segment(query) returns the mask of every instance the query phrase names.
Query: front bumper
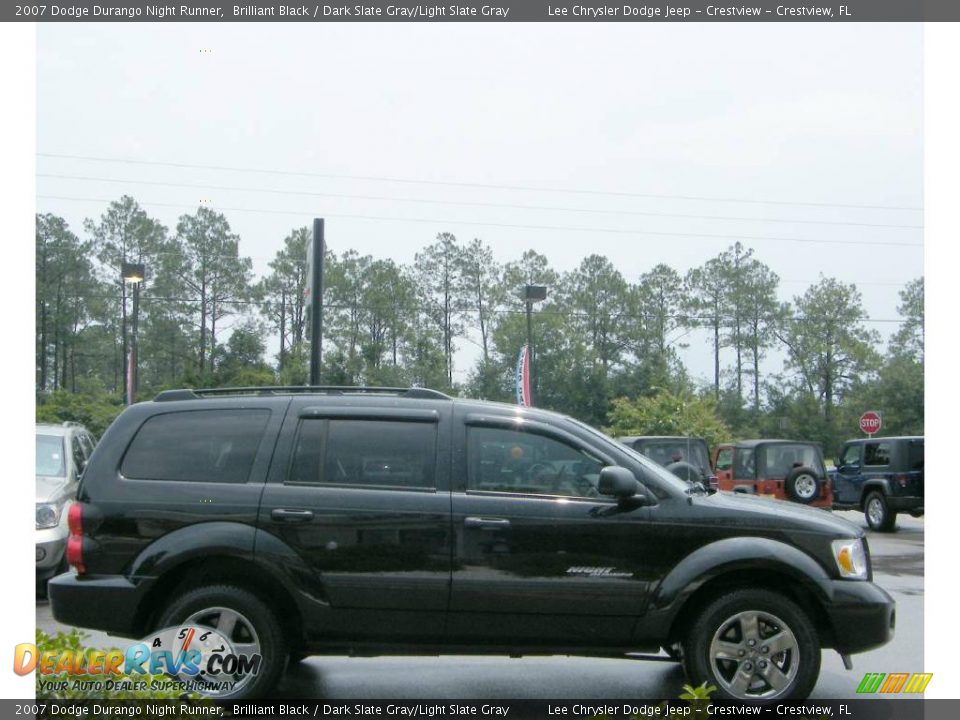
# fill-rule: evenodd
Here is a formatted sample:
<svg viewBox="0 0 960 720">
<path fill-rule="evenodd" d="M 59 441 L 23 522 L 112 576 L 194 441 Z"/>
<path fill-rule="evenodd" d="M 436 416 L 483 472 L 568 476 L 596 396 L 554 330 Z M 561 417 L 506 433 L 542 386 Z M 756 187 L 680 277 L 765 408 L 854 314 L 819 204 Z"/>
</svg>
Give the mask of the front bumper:
<svg viewBox="0 0 960 720">
<path fill-rule="evenodd" d="M 144 578 L 134 582 L 123 576 L 79 576 L 73 573 L 65 573 L 51 580 L 48 586 L 48 593 L 53 616 L 60 624 L 103 631 L 110 634 L 128 637 L 140 637 L 141 629 L 138 625 L 138 612 L 147 593 L 155 580 L 151 578 Z"/>
<path fill-rule="evenodd" d="M 887 592 L 871 582 L 831 580 L 832 600 L 824 606 L 833 631 L 834 647 L 839 653 L 848 654 L 863 652 L 884 645 L 892 639 L 895 626 L 895 602 Z"/>
</svg>

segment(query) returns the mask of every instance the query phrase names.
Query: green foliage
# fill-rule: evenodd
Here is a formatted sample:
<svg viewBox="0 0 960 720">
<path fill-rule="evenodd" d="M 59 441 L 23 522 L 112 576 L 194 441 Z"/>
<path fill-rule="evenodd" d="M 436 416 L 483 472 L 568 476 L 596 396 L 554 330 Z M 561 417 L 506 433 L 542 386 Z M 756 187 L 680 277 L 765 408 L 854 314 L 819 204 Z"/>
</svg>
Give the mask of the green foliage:
<svg viewBox="0 0 960 720">
<path fill-rule="evenodd" d="M 923 364 L 924 360 L 924 280 L 922 277 L 912 281 L 899 293 L 901 301 L 897 311 L 905 320 L 893 337 L 891 343 L 891 351 L 898 356 L 908 357 Z"/>
<path fill-rule="evenodd" d="M 517 353 L 527 341 L 526 307 L 518 292 L 526 284 L 547 285 L 548 299 L 533 305 L 534 405 L 570 414 L 595 426 L 613 422 L 612 398 L 652 398 L 668 392 L 682 403 L 698 401 L 677 351 L 694 330 L 704 332 L 714 359 L 712 390 L 715 405 L 703 417 L 719 417 L 721 430 L 677 430 L 697 423 L 666 421 L 676 413 L 666 406 L 651 416 L 630 417 L 632 431 L 690 432 L 728 436 L 788 436 L 821 442 L 828 450 L 856 432 L 855 420 L 865 408 L 883 412 L 885 432 L 923 432 L 923 277 L 912 281 L 900 294 L 902 322 L 882 360 L 877 352 L 879 335 L 869 330 L 857 288 L 824 277 L 795 299 L 792 307 L 778 301 L 779 277 L 739 242 L 682 275 L 662 263 L 626 278 L 613 260 L 594 253 L 561 277 L 545 256 L 530 250 L 502 265 L 480 238 L 463 245 L 451 233 L 439 233 L 407 266 L 351 251 L 327 251 L 324 293 L 323 383 L 419 385 L 512 403 Z M 129 342 L 132 310 L 129 287 L 118 277 L 122 262 L 145 262 L 148 276 L 139 293 L 138 399 L 171 387 L 308 383 L 310 350 L 305 303 L 308 227 L 293 228 L 282 241 L 266 275 L 254 284 L 251 259 L 240 254 L 240 241 L 223 215 L 204 207 L 180 217 L 175 234 L 147 215 L 134 199 L 125 195 L 83 225 L 88 235 L 81 239 L 56 215 L 37 215 L 36 358 L 39 419 L 80 421 L 99 433 L 118 411 L 124 376 L 124 327 Z M 761 362 L 776 343 L 788 351 L 782 375 L 761 375 Z M 473 368 L 454 368 L 456 353 L 469 342 L 480 350 Z M 469 370 L 467 383 L 457 388 L 455 370 Z"/>
<path fill-rule="evenodd" d="M 819 282 L 809 288 L 802 296 L 795 298 L 795 311 L 788 317 L 784 330 L 778 335 L 788 348 L 787 368 L 795 372 L 799 390 L 807 392 L 821 403 L 827 432 L 833 432 L 833 419 L 834 409 L 848 389 L 877 369 L 879 358 L 874 348 L 879 339 L 876 332 L 867 329 L 864 323 L 866 316 L 860 293 L 854 285 L 847 285 L 831 278 L 822 278 Z"/>
<path fill-rule="evenodd" d="M 36 673 L 37 684 L 36 698 L 46 700 L 88 700 L 93 701 L 147 699 L 197 699 L 201 697 L 195 693 L 184 693 L 174 688 L 149 689 L 152 682 L 165 683 L 171 679 L 165 675 L 72 675 L 66 671 L 59 674 L 44 674 L 40 672 L 40 662 L 38 662 Z M 73 657 L 82 656 L 89 660 L 92 652 L 119 651 L 115 648 L 106 649 L 85 647 L 84 642 L 85 634 L 76 629 L 51 635 L 37 628 L 35 643 L 39 657 L 48 652 L 60 657 L 69 652 Z M 84 681 L 89 680 L 114 681 L 113 689 L 95 689 Z M 131 683 L 146 683 L 146 690 L 135 690 Z M 97 717 L 126 717 L 125 713 L 119 712 L 114 715 L 108 713 Z M 66 682 L 65 688 L 53 690 L 51 685 Z"/>
<path fill-rule="evenodd" d="M 667 390 L 663 390 L 651 397 L 643 397 L 634 399 L 624 398 L 615 399 L 609 415 L 609 426 L 604 430 L 613 437 L 633 435 L 674 435 L 704 438 L 710 446 L 729 439 L 731 435 L 730 431 L 716 416 L 714 400 L 685 394 L 675 394 Z"/>
<path fill-rule="evenodd" d="M 717 687 L 705 681 L 705 682 L 696 687 L 686 684 L 683 687 L 683 691 L 678 699 L 689 700 L 709 700 L 713 693 L 717 691 Z"/>
<path fill-rule="evenodd" d="M 100 391 L 88 394 L 76 393 L 61 390 L 39 396 L 36 409 L 36 422 L 57 424 L 67 421 L 79 422 L 99 438 L 110 424 L 123 409 L 122 400 L 117 396 Z"/>
</svg>

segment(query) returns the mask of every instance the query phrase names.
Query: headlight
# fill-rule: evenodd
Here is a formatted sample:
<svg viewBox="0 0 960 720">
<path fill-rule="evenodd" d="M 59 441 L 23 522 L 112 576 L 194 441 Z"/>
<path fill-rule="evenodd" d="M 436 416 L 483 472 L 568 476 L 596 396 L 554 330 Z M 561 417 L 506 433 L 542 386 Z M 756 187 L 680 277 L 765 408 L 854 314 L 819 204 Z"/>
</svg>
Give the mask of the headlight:
<svg viewBox="0 0 960 720">
<path fill-rule="evenodd" d="M 832 541 L 832 547 L 834 558 L 840 573 L 841 577 L 852 579 L 866 579 L 868 571 L 867 555 L 863 539 L 841 539 Z"/>
<path fill-rule="evenodd" d="M 38 503 L 36 506 L 36 529 L 47 529 L 56 527 L 59 523 L 64 504 L 46 503 L 42 504 Z"/>
</svg>

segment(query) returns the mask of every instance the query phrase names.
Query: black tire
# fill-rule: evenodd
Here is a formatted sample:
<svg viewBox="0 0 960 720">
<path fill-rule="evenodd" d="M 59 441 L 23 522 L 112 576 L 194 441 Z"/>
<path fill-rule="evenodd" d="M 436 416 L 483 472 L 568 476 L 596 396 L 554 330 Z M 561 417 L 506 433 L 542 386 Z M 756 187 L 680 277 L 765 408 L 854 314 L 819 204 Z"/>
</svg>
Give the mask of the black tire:
<svg viewBox="0 0 960 720">
<path fill-rule="evenodd" d="M 890 510 L 883 492 L 878 490 L 874 490 L 869 493 L 866 498 L 864 504 L 864 511 L 866 520 L 868 525 L 872 530 L 882 532 L 893 532 L 896 527 L 896 521 L 897 513 Z"/>
<path fill-rule="evenodd" d="M 694 621 L 684 642 L 683 655 L 684 669 L 693 686 L 706 682 L 717 687 L 716 698 L 766 702 L 806 698 L 815 686 L 820 670 L 821 650 L 816 630 L 805 613 L 793 602 L 779 593 L 760 589 L 744 589 L 720 596 L 705 606 Z M 763 642 L 775 644 L 772 648 Z"/>
<path fill-rule="evenodd" d="M 160 616 L 157 629 L 165 628 L 178 625 L 207 609 L 225 608 L 239 615 L 241 620 L 236 623 L 235 634 L 245 632 L 242 626 L 245 621 L 253 630 L 263 659 L 258 673 L 249 681 L 233 693 L 217 696 L 217 699 L 233 700 L 262 697 L 276 685 L 286 666 L 288 657 L 288 646 L 286 638 L 275 614 L 261 598 L 246 589 L 225 585 L 217 585 L 197 588 L 188 592 L 173 602 Z"/>
<path fill-rule="evenodd" d="M 822 484 L 817 472 L 810 467 L 798 467 L 791 470 L 785 480 L 785 491 L 789 498 L 800 503 L 809 504 L 820 497 Z"/>
</svg>

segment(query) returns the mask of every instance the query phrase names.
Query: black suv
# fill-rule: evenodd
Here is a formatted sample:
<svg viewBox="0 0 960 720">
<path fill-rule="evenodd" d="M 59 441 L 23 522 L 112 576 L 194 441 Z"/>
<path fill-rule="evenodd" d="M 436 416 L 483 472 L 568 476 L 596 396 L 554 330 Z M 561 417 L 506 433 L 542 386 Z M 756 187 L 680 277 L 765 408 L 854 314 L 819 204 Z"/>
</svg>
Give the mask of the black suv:
<svg viewBox="0 0 960 720">
<path fill-rule="evenodd" d="M 895 604 L 886 592 L 874 584 L 863 530 L 820 511 L 693 488 L 654 463 L 575 419 L 537 409 L 457 399 L 426 389 L 265 388 L 228 391 L 169 391 L 126 410 L 107 431 L 89 463 L 70 520 L 69 560 L 77 572 L 58 576 L 49 588 L 56 620 L 132 638 L 188 623 L 217 629 L 236 649 L 260 655 L 259 673 L 241 678 L 225 698 L 257 696 L 269 692 L 290 660 L 312 653 L 395 654 L 437 653 L 582 654 L 613 657 L 665 649 L 682 662 L 692 683 L 711 682 L 724 697 L 768 700 L 808 695 L 818 678 L 822 646 L 846 655 L 882 645 L 892 638 Z"/>
<path fill-rule="evenodd" d="M 833 474 L 834 507 L 838 509 L 859 509 L 864 511 L 867 522 L 871 529 L 884 532 L 895 531 L 897 514 L 904 511 L 917 518 L 924 514 L 924 438 L 920 436 L 860 439 L 846 442 L 836 461 L 836 470 Z"/>
</svg>

